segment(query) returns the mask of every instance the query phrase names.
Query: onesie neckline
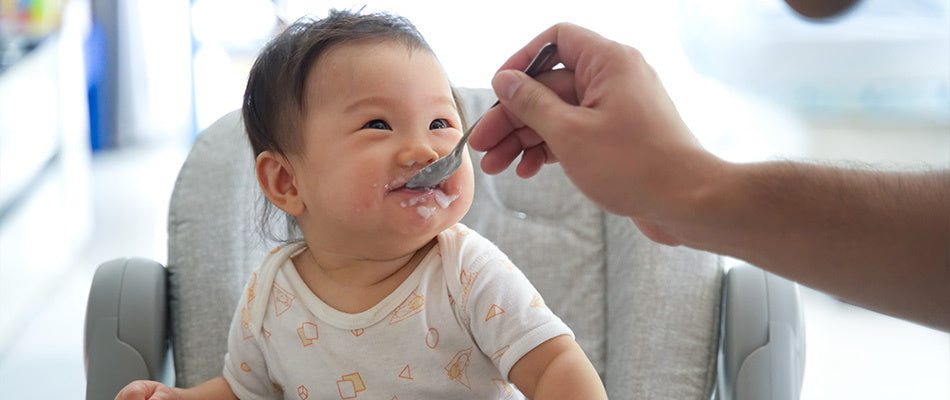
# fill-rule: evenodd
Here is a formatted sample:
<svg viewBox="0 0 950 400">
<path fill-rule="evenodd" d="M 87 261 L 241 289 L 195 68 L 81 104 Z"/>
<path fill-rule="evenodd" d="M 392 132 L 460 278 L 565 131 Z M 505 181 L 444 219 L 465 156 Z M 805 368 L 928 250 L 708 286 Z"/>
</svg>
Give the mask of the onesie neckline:
<svg viewBox="0 0 950 400">
<path fill-rule="evenodd" d="M 426 269 L 430 268 L 438 260 L 439 246 L 438 240 L 436 245 L 431 248 L 408 277 L 394 290 L 382 300 L 369 309 L 359 313 L 347 313 L 336 309 L 330 306 L 312 292 L 300 276 L 293 263 L 292 256 L 286 257 L 281 264 L 279 271 L 288 281 L 304 306 L 318 318 L 337 328 L 348 330 L 366 328 L 375 324 L 391 314 L 418 286 Z M 300 251 L 304 250 L 307 246 L 303 246 Z"/>
</svg>

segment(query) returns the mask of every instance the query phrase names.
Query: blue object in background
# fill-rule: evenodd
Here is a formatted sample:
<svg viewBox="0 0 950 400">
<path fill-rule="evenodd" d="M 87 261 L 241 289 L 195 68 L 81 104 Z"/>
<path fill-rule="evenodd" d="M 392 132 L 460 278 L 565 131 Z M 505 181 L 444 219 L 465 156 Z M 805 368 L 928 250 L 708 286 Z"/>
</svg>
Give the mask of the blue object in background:
<svg viewBox="0 0 950 400">
<path fill-rule="evenodd" d="M 93 151 L 97 151 L 116 147 L 116 100 L 118 96 L 118 50 L 117 41 L 118 23 L 117 2 L 113 0 L 91 0 L 91 28 L 89 36 L 85 42 L 84 52 L 87 75 L 87 92 L 89 107 L 90 135 L 90 146 Z"/>
<path fill-rule="evenodd" d="M 90 0 L 90 32 L 85 42 L 84 54 L 87 71 L 87 94 L 89 103 L 90 147 L 94 152 L 143 143 L 170 140 L 192 140 L 195 135 L 193 88 L 193 75 L 191 70 L 192 50 L 188 0 L 157 2 L 146 0 Z"/>
<path fill-rule="evenodd" d="M 110 147 L 112 141 L 109 137 L 114 128 L 107 114 L 103 117 L 103 113 L 108 114 L 109 92 L 105 76 L 106 64 L 106 49 L 105 38 L 100 24 L 94 23 L 89 35 L 84 44 L 84 51 L 86 72 L 87 94 L 89 109 L 90 137 L 90 146 L 92 150 L 96 151 Z"/>
</svg>

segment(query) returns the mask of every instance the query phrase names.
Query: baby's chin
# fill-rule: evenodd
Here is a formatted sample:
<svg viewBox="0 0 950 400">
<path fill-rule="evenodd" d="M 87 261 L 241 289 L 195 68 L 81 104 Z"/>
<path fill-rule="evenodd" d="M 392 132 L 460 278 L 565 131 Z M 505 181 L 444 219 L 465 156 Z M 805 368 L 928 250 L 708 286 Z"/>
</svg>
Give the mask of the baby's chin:
<svg viewBox="0 0 950 400">
<path fill-rule="evenodd" d="M 467 212 L 472 202 L 474 181 L 470 163 L 461 167 L 458 172 L 436 186 L 416 189 L 410 189 L 403 186 L 389 190 L 386 194 L 390 201 L 400 209 L 395 212 L 400 216 L 393 221 L 406 226 L 398 227 L 404 229 L 408 232 L 417 232 L 421 231 L 437 233 L 458 223 Z"/>
</svg>

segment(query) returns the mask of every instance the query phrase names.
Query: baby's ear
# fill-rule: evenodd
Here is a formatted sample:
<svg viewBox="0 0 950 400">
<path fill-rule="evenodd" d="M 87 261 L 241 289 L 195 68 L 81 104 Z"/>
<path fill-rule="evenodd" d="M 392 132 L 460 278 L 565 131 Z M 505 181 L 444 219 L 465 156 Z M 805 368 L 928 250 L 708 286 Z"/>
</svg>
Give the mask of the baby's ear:
<svg viewBox="0 0 950 400">
<path fill-rule="evenodd" d="M 257 156 L 255 168 L 259 184 L 268 200 L 283 211 L 297 217 L 303 213 L 305 206 L 296 187 L 296 182 L 292 167 L 286 157 L 272 151 L 265 151 Z"/>
</svg>

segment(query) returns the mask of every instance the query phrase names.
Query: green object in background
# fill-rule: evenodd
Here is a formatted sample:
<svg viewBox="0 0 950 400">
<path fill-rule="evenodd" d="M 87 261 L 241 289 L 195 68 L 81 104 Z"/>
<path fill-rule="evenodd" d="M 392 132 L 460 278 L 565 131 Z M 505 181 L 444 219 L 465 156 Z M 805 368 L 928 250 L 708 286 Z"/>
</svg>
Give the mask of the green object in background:
<svg viewBox="0 0 950 400">
<path fill-rule="evenodd" d="M 58 29 L 65 4 L 65 0 L 0 0 L 0 37 L 17 36 L 25 36 L 35 38 L 43 37 Z"/>
</svg>

